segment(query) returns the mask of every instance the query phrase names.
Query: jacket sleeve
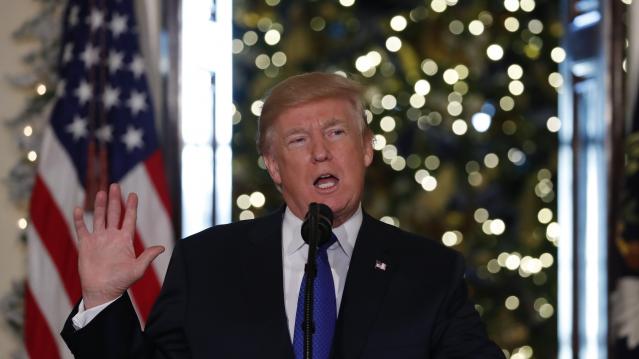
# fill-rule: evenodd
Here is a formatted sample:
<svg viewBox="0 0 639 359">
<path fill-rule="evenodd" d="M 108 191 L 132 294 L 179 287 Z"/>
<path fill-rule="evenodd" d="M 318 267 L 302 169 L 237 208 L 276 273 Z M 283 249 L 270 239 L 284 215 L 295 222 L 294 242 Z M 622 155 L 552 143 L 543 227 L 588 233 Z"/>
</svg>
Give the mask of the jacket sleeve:
<svg viewBox="0 0 639 359">
<path fill-rule="evenodd" d="M 66 321 L 61 335 L 69 348 L 76 358 L 94 358 L 115 359 L 132 358 L 155 359 L 186 359 L 191 357 L 189 348 L 184 330 L 184 317 L 187 298 L 187 283 L 185 277 L 185 264 L 182 253 L 182 247 L 178 241 L 173 252 L 161 292 L 152 309 L 145 331 L 141 329 L 139 320 L 127 293 L 106 308 L 99 314 L 84 328 L 77 330 L 73 327 L 71 318 L 77 313 L 77 305 Z"/>
<path fill-rule="evenodd" d="M 484 325 L 473 305 L 469 300 L 467 287 L 464 277 L 464 262 L 462 257 L 458 254 L 454 267 L 451 287 L 444 301 L 445 305 L 439 312 L 433 333 L 433 358 L 439 359 L 450 358 L 496 358 L 503 359 L 504 355 L 498 346 L 488 338 Z"/>
</svg>

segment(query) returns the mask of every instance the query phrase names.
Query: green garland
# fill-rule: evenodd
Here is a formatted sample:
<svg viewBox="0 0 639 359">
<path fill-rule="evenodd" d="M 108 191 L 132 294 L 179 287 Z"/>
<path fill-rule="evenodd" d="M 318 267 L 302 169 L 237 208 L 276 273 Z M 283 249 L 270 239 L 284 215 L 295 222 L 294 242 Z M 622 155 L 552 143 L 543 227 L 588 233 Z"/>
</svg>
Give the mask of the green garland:
<svg viewBox="0 0 639 359">
<path fill-rule="evenodd" d="M 61 15 L 65 2 L 61 0 L 37 0 L 39 7 L 38 12 L 31 18 L 27 20 L 12 34 L 15 42 L 26 42 L 37 43 L 34 49 L 25 55 L 22 60 L 29 69 L 24 73 L 9 77 L 8 81 L 19 91 L 30 91 L 31 95 L 26 100 L 22 110 L 16 116 L 5 120 L 5 126 L 14 136 L 20 154 L 6 177 L 2 179 L 9 193 L 9 198 L 18 209 L 24 210 L 27 206 L 31 193 L 36 171 L 37 155 L 41 141 L 41 130 L 47 122 L 49 109 L 55 94 L 57 61 L 59 50 L 59 34 Z M 22 337 L 24 322 L 24 278 L 15 279 L 8 293 L 0 294 L 0 311 L 5 320 L 18 337 Z M 20 240 L 26 243 L 26 228 L 29 222 L 25 219 L 20 219 L 19 224 L 23 230 L 20 235 Z M 22 354 L 15 353 L 17 358 Z"/>
</svg>

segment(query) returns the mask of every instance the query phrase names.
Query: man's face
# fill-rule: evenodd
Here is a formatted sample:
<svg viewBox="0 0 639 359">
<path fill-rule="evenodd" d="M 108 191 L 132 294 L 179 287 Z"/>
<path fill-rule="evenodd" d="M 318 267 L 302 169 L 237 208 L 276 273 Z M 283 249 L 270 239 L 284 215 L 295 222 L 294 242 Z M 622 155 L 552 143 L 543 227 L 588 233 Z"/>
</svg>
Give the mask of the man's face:
<svg viewBox="0 0 639 359">
<path fill-rule="evenodd" d="M 271 178 L 279 186 L 286 204 L 297 217 L 304 218 L 311 202 L 324 203 L 332 209 L 334 216 L 334 226 L 338 226 L 347 220 L 358 208 L 363 190 L 365 170 L 371 163 L 373 156 L 371 136 L 362 134 L 361 115 L 348 100 L 328 98 L 307 103 L 287 110 L 280 114 L 270 128 L 268 147 L 264 159 Z"/>
</svg>

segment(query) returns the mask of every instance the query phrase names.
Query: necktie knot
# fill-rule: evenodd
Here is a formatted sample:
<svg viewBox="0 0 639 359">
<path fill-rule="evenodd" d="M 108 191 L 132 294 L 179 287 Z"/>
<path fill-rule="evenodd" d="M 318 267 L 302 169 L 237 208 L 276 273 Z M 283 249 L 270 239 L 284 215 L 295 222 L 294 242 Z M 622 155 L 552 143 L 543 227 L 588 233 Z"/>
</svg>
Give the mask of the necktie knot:
<svg viewBox="0 0 639 359">
<path fill-rule="evenodd" d="M 322 252 L 322 251 L 324 252 L 337 241 L 337 238 L 334 233 L 332 233 L 330 238 L 325 242 L 319 246 L 319 251 Z"/>
</svg>

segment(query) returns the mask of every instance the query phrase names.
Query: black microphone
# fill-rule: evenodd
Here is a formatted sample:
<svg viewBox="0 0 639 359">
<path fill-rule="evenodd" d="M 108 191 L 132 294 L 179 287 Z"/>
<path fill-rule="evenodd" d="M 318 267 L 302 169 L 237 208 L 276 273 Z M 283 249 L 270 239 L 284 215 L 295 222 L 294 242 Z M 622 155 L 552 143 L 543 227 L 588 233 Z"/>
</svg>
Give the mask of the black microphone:
<svg viewBox="0 0 639 359">
<path fill-rule="evenodd" d="M 324 204 L 316 203 L 311 203 L 303 224 L 301 229 L 301 233 L 304 240 L 308 245 L 308 257 L 305 272 L 307 278 L 304 290 L 304 318 L 302 324 L 304 335 L 303 359 L 312 359 L 312 351 L 313 343 L 312 338 L 314 331 L 313 304 L 314 292 L 314 283 L 317 273 L 316 253 L 319 247 L 330 239 L 332 235 L 332 230 L 333 214 L 330 208 Z"/>
<path fill-rule="evenodd" d="M 331 209 L 325 204 L 312 202 L 314 203 L 309 204 L 309 209 L 305 217 L 301 230 L 302 237 L 307 244 L 310 242 L 312 234 L 310 233 L 313 231 L 319 235 L 317 245 L 320 246 L 330 239 L 332 234 L 333 214 Z"/>
</svg>

